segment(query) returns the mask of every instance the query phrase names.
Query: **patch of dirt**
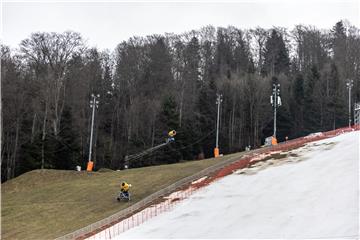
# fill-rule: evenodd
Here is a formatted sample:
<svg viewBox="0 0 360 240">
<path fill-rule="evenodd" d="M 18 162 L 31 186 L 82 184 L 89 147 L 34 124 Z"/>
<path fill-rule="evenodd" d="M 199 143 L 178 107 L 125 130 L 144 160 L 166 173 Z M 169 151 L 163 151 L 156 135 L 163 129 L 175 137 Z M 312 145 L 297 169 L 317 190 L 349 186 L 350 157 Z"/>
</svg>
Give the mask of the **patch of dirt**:
<svg viewBox="0 0 360 240">
<path fill-rule="evenodd" d="M 261 159 L 253 161 L 250 162 L 247 168 L 240 169 L 236 171 L 234 171 L 234 173 L 239 174 L 249 175 L 253 175 L 257 173 L 262 170 L 272 166 L 278 166 L 289 163 L 295 163 L 300 162 L 306 160 L 306 158 L 300 157 L 300 155 L 294 151 L 290 151 L 292 150 L 296 150 L 300 148 L 294 148 L 284 152 L 280 152 L 274 153 Z"/>
<path fill-rule="evenodd" d="M 292 157 L 298 157 L 300 156 L 296 153 L 289 153 L 289 156 Z"/>
<path fill-rule="evenodd" d="M 289 155 L 287 153 L 281 154 L 283 153 L 275 153 L 277 154 L 272 154 L 271 157 L 275 159 L 280 159 L 285 158 Z"/>
<path fill-rule="evenodd" d="M 328 147 L 323 148 L 326 150 L 330 150 L 337 144 L 334 142 L 331 142 L 324 144 Z"/>
<path fill-rule="evenodd" d="M 175 198 L 171 199 L 171 203 L 172 202 L 180 201 L 180 198 Z"/>
</svg>

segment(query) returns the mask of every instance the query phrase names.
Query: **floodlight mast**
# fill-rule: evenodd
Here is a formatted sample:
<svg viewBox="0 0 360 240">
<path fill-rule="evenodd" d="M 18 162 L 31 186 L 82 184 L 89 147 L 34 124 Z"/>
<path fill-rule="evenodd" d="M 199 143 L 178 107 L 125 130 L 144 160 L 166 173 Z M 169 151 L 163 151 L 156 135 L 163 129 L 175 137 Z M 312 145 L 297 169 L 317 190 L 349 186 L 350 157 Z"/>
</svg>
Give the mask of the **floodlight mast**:
<svg viewBox="0 0 360 240">
<path fill-rule="evenodd" d="M 281 106 L 280 90 L 280 84 L 275 84 L 274 82 L 273 87 L 272 96 L 270 98 L 270 102 L 274 108 L 274 120 L 273 135 L 276 139 L 276 130 L 277 112 L 277 107 L 280 106 Z"/>
<path fill-rule="evenodd" d="M 96 99 L 100 97 L 100 96 L 98 93 L 97 95 L 91 94 L 92 100 L 90 100 L 90 106 L 92 109 L 92 113 L 91 130 L 90 138 L 89 151 L 89 157 L 88 162 L 92 161 L 91 160 L 92 154 L 93 132 L 94 124 L 95 112 L 95 108 L 98 108 L 99 101 Z"/>
<path fill-rule="evenodd" d="M 216 135 L 216 148 L 220 147 L 218 145 L 219 136 L 218 138 L 219 132 L 219 127 L 220 111 L 220 107 L 222 100 L 222 96 L 221 94 L 217 94 L 217 98 L 216 102 L 217 106 L 217 120 Z"/>
<path fill-rule="evenodd" d="M 353 80 L 348 79 L 346 85 L 348 89 L 348 96 L 349 108 L 348 117 L 349 121 L 348 119 L 349 123 L 349 129 L 351 126 L 351 121 L 352 123 L 351 116 L 351 90 L 353 86 Z"/>
</svg>

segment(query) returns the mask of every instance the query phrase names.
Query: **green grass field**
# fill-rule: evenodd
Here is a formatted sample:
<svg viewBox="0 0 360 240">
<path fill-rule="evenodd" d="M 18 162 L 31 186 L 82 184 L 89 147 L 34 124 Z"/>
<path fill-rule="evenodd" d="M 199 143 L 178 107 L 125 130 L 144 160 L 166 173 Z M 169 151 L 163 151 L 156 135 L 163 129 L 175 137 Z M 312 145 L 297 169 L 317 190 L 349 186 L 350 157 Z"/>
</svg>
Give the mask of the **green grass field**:
<svg viewBox="0 0 360 240">
<path fill-rule="evenodd" d="M 123 171 L 95 172 L 83 172 L 56 170 L 35 170 L 24 174 L 3 184 L 1 189 L 2 197 L 1 215 L 2 227 L 2 239 L 53 239 L 86 226 L 111 215 L 119 211 L 157 191 L 183 178 L 194 174 L 205 168 L 234 156 L 243 154 L 237 153 L 217 158 L 173 164 L 133 169 Z M 132 184 L 132 201 L 118 203 L 115 198 L 120 188 L 120 184 L 123 179 Z"/>
</svg>

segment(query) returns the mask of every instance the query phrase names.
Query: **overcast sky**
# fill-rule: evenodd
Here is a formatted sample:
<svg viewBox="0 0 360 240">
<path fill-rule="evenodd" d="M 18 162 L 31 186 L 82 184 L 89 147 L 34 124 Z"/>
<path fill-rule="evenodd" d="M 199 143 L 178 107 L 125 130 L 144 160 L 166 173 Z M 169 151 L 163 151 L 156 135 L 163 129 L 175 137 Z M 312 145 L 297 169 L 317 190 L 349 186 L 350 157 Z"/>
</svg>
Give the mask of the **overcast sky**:
<svg viewBox="0 0 360 240">
<path fill-rule="evenodd" d="M 210 24 L 216 27 L 220 26 L 225 27 L 232 25 L 239 28 L 250 28 L 258 26 L 266 28 L 277 26 L 292 28 L 297 24 L 313 25 L 319 28 L 331 28 L 338 20 L 347 19 L 352 24 L 360 28 L 360 8 L 358 0 L 245 0 L 221 1 L 195 1 L 169 2 L 118 2 L 101 2 L 89 1 L 77 2 L 25 1 L 17 1 L 1 0 L 2 4 L 1 18 L 2 22 L 2 42 L 13 47 L 17 47 L 20 41 L 30 36 L 31 32 L 44 31 L 62 32 L 68 30 L 80 32 L 89 45 L 94 47 L 114 49 L 118 43 L 134 35 L 143 36 L 152 34 L 179 33 L 203 27 Z"/>
</svg>

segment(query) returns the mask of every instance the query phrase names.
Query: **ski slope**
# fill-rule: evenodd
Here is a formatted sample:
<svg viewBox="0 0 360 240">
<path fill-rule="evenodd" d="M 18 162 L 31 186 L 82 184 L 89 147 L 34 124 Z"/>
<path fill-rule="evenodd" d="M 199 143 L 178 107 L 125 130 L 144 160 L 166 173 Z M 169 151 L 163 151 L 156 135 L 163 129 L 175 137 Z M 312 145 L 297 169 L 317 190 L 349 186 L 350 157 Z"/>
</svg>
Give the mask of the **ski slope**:
<svg viewBox="0 0 360 240">
<path fill-rule="evenodd" d="M 359 238 L 359 131 L 340 135 L 336 137 L 308 144 L 304 147 L 291 151 L 291 157 L 274 161 L 274 165 L 264 165 L 252 170 L 251 174 L 245 174 L 235 173 L 219 180 L 200 190 L 187 199 L 178 204 L 172 211 L 164 213 L 150 220 L 119 235 L 115 239 L 164 238 L 285 238 Z"/>
</svg>

